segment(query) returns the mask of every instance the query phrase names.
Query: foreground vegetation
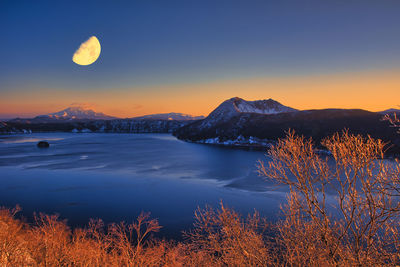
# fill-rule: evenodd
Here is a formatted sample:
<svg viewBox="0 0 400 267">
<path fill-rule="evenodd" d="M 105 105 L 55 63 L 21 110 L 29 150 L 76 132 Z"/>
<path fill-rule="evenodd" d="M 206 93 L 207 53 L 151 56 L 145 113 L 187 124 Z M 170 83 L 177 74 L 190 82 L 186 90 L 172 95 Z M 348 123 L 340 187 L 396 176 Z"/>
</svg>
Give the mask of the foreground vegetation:
<svg viewBox="0 0 400 267">
<path fill-rule="evenodd" d="M 185 241 L 179 242 L 154 239 L 150 235 L 161 228 L 156 220 L 150 219 L 149 214 L 141 214 L 133 224 L 118 223 L 106 226 L 99 220 L 90 222 L 85 229 L 71 229 L 57 217 L 41 214 L 35 217 L 35 224 L 27 224 L 15 216 L 19 209 L 0 209 L 0 266 L 385 266 L 395 266 L 400 264 L 400 163 L 396 161 L 390 162 L 382 160 L 386 145 L 379 140 L 351 135 L 345 132 L 323 140 L 322 144 L 332 154 L 328 156 L 316 153 L 312 141 L 297 136 L 290 132 L 286 138 L 278 142 L 269 152 L 269 164 L 259 161 L 259 173 L 267 179 L 271 179 L 288 187 L 288 203 L 282 207 L 284 219 L 272 225 L 255 213 L 243 218 L 233 210 L 222 205 L 217 210 L 207 207 L 195 211 L 195 222 L 192 230 L 184 233 Z"/>
</svg>

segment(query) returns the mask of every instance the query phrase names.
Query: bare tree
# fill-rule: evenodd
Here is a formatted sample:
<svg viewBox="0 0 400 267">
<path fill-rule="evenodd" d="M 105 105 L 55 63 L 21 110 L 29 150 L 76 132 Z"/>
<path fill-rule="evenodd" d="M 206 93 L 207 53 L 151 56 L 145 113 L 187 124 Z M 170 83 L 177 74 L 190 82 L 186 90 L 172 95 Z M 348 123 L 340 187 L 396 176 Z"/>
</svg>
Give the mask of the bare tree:
<svg viewBox="0 0 400 267">
<path fill-rule="evenodd" d="M 279 141 L 268 153 L 270 160 L 268 165 L 261 161 L 259 163 L 259 171 L 261 175 L 289 187 L 288 203 L 285 210 L 286 220 L 279 225 L 281 237 L 280 241 L 288 262 L 302 262 L 308 265 L 318 265 L 322 261 L 329 265 L 345 264 L 350 265 L 399 264 L 400 260 L 399 249 L 399 216 L 400 212 L 399 189 L 400 165 L 398 161 L 384 161 L 383 157 L 385 144 L 380 140 L 351 135 L 345 130 L 341 135 L 337 134 L 322 141 L 322 145 L 330 152 L 330 156 L 316 152 L 312 140 L 297 136 L 291 130 L 285 139 Z"/>
<path fill-rule="evenodd" d="M 382 120 L 387 121 L 389 121 L 392 127 L 400 128 L 400 122 L 400 118 L 398 118 L 396 113 L 395 111 L 391 117 L 389 114 L 386 114 L 382 119 Z M 400 133 L 400 129 L 398 131 L 399 135 Z"/>
<path fill-rule="evenodd" d="M 266 266 L 272 262 L 272 258 L 267 244 L 264 239 L 262 234 L 265 227 L 265 220 L 261 220 L 257 212 L 249 216 L 244 221 L 238 213 L 224 206 L 221 201 L 221 206 L 220 210 L 215 210 L 209 206 L 204 209 L 197 209 L 195 213 L 195 228 L 191 231 L 183 235 L 188 239 L 187 248 L 190 255 L 190 261 L 184 265 L 199 266 Z"/>
</svg>

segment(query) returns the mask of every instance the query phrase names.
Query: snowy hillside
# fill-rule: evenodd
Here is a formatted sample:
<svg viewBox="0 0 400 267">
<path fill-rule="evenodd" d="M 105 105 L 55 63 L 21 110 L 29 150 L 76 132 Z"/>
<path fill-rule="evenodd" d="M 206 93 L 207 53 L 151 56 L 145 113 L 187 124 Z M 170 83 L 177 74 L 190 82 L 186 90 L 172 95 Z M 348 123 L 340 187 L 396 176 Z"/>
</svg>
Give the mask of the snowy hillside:
<svg viewBox="0 0 400 267">
<path fill-rule="evenodd" d="M 280 113 L 293 112 L 298 110 L 285 106 L 276 101 L 272 99 L 265 100 L 247 101 L 238 97 L 234 97 L 225 101 L 221 104 L 204 119 L 202 123 L 202 127 L 209 127 L 217 123 L 225 122 L 229 120 L 233 117 L 237 115 L 245 113 L 268 114 L 276 114 Z"/>
</svg>

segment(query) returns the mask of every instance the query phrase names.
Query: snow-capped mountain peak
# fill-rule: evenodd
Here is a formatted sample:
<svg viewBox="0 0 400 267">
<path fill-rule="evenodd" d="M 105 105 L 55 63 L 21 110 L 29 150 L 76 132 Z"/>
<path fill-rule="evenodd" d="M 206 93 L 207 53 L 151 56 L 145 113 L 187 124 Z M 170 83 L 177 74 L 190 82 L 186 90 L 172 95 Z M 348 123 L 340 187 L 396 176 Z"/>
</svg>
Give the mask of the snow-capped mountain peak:
<svg viewBox="0 0 400 267">
<path fill-rule="evenodd" d="M 286 112 L 289 112 L 298 111 L 294 109 L 283 105 L 276 101 L 272 99 L 251 101 L 247 101 L 237 97 L 236 97 L 229 100 L 228 101 L 232 102 L 237 111 L 243 113 L 249 113 L 270 114 L 274 114 Z"/>
<path fill-rule="evenodd" d="M 216 121 L 214 120 L 223 121 L 227 120 L 241 113 L 247 113 L 270 114 L 274 114 L 288 112 L 293 112 L 298 110 L 283 105 L 276 101 L 272 99 L 251 101 L 247 101 L 238 97 L 234 97 L 225 101 L 221 104 L 213 111 L 210 114 L 206 119 L 209 120 Z"/>
<path fill-rule="evenodd" d="M 57 119 L 75 119 L 79 120 L 90 119 L 96 119 L 100 120 L 115 119 L 115 117 L 110 116 L 106 115 L 103 113 L 96 112 L 90 109 L 85 108 L 81 107 L 77 107 L 73 106 L 75 107 L 69 107 L 65 109 L 58 112 L 47 114 L 49 115 L 39 116 L 42 117 L 47 117 Z"/>
</svg>

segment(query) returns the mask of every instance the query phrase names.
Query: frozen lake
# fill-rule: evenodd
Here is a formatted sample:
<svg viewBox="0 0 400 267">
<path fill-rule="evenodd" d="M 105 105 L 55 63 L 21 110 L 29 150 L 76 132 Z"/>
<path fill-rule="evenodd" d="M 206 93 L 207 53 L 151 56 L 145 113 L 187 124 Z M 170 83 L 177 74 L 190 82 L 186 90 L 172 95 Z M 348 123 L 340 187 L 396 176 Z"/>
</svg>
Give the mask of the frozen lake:
<svg viewBox="0 0 400 267">
<path fill-rule="evenodd" d="M 10 207 L 20 204 L 25 217 L 31 220 L 33 212 L 57 213 L 72 226 L 84 226 L 90 218 L 101 218 L 106 222 L 133 221 L 141 211 L 150 211 L 153 218 L 158 218 L 163 228 L 159 234 L 168 237 L 176 237 L 180 231 L 191 227 L 193 220 L 193 213 L 197 206 L 203 207 L 207 204 L 217 207 L 221 199 L 227 205 L 244 214 L 257 209 L 262 215 L 274 219 L 279 211 L 279 205 L 285 201 L 285 193 L 279 190 L 270 182 L 265 181 L 256 174 L 256 162 L 260 159 L 265 160 L 264 152 L 241 150 L 183 142 L 168 134 L 97 134 L 43 133 L 40 134 L 0 136 L 0 205 Z M 35 146 L 39 140 L 47 140 L 50 144 L 50 148 L 40 149 Z"/>
</svg>

